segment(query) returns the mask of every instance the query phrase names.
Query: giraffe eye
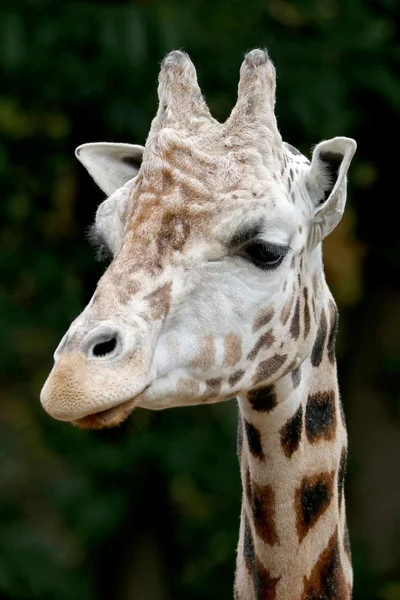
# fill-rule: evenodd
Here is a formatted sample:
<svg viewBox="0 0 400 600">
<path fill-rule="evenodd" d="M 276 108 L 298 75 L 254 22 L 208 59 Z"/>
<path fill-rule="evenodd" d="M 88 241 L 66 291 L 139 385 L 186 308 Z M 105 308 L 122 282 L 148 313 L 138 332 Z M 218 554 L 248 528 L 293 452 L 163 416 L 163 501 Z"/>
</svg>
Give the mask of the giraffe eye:
<svg viewBox="0 0 400 600">
<path fill-rule="evenodd" d="M 285 257 L 286 252 L 286 248 L 284 247 L 266 243 L 261 241 L 250 243 L 244 250 L 244 257 L 252 262 L 256 266 L 263 269 L 273 269 L 279 266 Z"/>
</svg>

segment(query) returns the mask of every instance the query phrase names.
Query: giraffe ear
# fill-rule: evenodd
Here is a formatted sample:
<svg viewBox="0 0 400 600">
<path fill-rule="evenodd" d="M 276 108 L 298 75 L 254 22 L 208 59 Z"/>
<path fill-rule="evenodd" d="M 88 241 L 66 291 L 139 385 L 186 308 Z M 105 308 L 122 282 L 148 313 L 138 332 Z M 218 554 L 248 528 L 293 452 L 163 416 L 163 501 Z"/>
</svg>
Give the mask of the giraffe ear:
<svg viewBox="0 0 400 600">
<path fill-rule="evenodd" d="M 131 179 L 137 175 L 141 165 L 144 148 L 142 146 L 120 143 L 110 143 L 100 142 L 98 143 L 89 143 L 81 145 L 76 149 L 75 154 L 78 159 L 84 166 L 100 188 L 104 192 L 109 196 Z"/>
<path fill-rule="evenodd" d="M 315 246 L 334 229 L 341 219 L 345 206 L 346 199 L 347 173 L 349 166 L 356 149 L 356 143 L 353 139 L 344 137 L 337 137 L 320 143 L 314 148 L 311 164 L 306 179 L 306 186 L 312 205 L 312 224 L 309 243 L 311 247 Z"/>
</svg>

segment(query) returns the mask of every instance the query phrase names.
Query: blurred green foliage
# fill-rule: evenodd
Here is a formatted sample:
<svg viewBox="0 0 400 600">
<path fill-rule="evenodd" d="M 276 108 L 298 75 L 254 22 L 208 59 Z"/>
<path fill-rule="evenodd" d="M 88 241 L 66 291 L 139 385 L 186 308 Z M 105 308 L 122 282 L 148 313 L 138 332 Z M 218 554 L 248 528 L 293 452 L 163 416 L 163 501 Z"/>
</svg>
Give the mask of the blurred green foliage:
<svg viewBox="0 0 400 600">
<path fill-rule="evenodd" d="M 226 119 L 235 100 L 238 72 L 244 50 L 267 45 L 278 72 L 277 115 L 283 137 L 307 153 L 314 142 L 340 134 L 357 138 L 360 147 L 350 174 L 350 207 L 342 225 L 326 244 L 326 265 L 330 283 L 342 309 L 340 340 L 341 380 L 351 377 L 351 358 L 362 338 L 357 329 L 371 289 L 390 288 L 398 275 L 400 246 L 398 232 L 397 154 L 387 146 L 400 121 L 400 12 L 397 0 L 295 0 L 139 1 L 59 2 L 55 0 L 16 0 L 0 5 L 0 245 L 0 330 L 1 385 L 0 450 L 0 598 L 76 600 L 182 598 L 189 600 L 231 598 L 240 501 L 240 484 L 235 455 L 236 410 L 233 401 L 222 406 L 182 409 L 155 414 L 139 411 L 117 431 L 90 434 L 50 420 L 42 411 L 38 401 L 39 390 L 51 366 L 51 355 L 69 323 L 86 304 L 104 267 L 96 264 L 84 236 L 102 196 L 74 159 L 74 148 L 82 142 L 105 140 L 144 143 L 157 104 L 156 83 L 160 60 L 169 49 L 184 48 L 195 62 L 204 94 L 216 119 Z M 392 551 L 398 558 L 397 567 L 377 570 L 361 540 L 353 547 L 356 576 L 355 600 L 400 600 L 400 543 Z M 132 556 L 140 566 L 142 539 L 156 539 L 151 560 L 162 590 L 157 596 L 132 596 L 137 571 Z M 399 362 L 398 346 L 380 354 L 380 374 L 398 422 L 398 393 L 394 391 Z M 352 406 L 344 385 L 345 406 Z"/>
</svg>

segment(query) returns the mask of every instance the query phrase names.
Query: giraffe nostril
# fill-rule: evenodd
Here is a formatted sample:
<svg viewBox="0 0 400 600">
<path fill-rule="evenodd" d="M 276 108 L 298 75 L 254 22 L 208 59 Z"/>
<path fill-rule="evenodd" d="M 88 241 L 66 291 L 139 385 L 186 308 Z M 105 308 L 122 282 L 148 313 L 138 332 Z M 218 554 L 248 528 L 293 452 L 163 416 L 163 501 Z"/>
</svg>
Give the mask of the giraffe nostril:
<svg viewBox="0 0 400 600">
<path fill-rule="evenodd" d="M 95 345 L 92 349 L 92 354 L 97 357 L 106 356 L 112 353 L 115 349 L 117 345 L 117 341 L 116 337 L 114 337 L 110 339 L 111 340 L 101 342 Z"/>
<path fill-rule="evenodd" d="M 86 337 L 83 344 L 84 351 L 89 358 L 110 358 L 116 356 L 122 352 L 121 336 L 116 328 L 108 326 L 101 326 L 89 332 L 89 333 Z"/>
</svg>

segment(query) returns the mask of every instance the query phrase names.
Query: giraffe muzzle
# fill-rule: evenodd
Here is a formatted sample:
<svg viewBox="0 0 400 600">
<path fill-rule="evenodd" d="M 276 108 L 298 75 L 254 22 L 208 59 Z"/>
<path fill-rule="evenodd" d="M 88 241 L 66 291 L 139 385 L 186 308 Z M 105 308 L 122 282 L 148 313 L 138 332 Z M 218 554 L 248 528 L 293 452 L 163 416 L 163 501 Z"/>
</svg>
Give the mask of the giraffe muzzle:
<svg viewBox="0 0 400 600">
<path fill-rule="evenodd" d="M 82 330 L 79 317 L 64 337 L 55 353 L 55 364 L 41 392 L 41 404 L 49 415 L 58 420 L 70 422 L 81 427 L 90 428 L 112 427 L 125 419 L 136 406 L 137 398 L 154 378 L 154 370 L 152 366 L 153 348 L 155 334 L 144 324 L 137 322 L 135 327 L 127 327 L 122 320 L 120 325 L 115 325 L 111 322 L 86 325 L 86 332 Z"/>
</svg>

